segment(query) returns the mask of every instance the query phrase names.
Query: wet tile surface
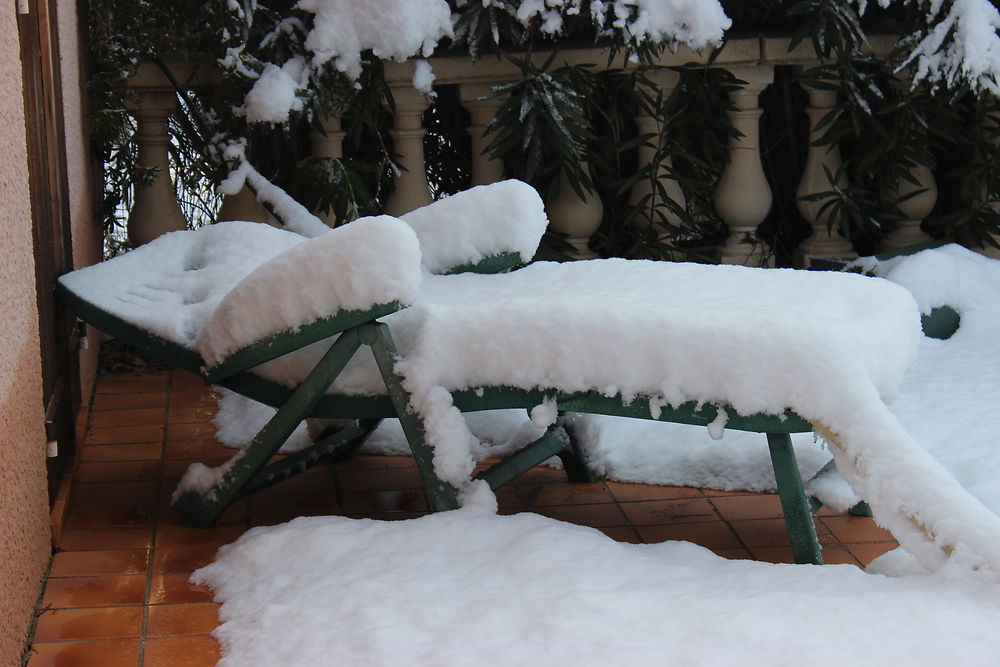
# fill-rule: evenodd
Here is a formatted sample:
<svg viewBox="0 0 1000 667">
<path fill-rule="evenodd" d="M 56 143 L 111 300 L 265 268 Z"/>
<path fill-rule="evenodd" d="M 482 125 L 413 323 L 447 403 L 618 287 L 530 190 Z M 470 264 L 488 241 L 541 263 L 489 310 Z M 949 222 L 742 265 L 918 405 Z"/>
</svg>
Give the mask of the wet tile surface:
<svg viewBox="0 0 1000 667">
<path fill-rule="evenodd" d="M 213 439 L 217 395 L 192 374 L 176 371 L 146 375 L 102 376 L 89 410 L 81 410 L 80 433 L 85 434 L 64 527 L 41 600 L 29 667 L 77 665 L 151 667 L 215 665 L 221 651 L 211 634 L 219 620 L 210 589 L 187 582 L 192 570 L 211 562 L 219 546 L 233 541 L 252 526 L 273 525 L 303 515 L 335 514 L 384 520 L 404 520 L 427 514 L 427 498 L 412 458 L 404 456 L 358 456 L 333 466 L 321 466 L 231 506 L 214 528 L 198 529 L 182 525 L 168 503 L 177 480 L 193 461 L 221 463 L 233 452 Z M 687 539 L 725 558 L 785 563 L 793 561 L 776 495 L 612 482 L 569 484 L 561 471 L 538 466 L 496 492 L 501 514 L 529 511 L 600 530 L 612 539 L 635 544 Z M 868 519 L 824 510 L 815 522 L 826 562 L 864 565 L 895 546 L 890 535 Z"/>
</svg>

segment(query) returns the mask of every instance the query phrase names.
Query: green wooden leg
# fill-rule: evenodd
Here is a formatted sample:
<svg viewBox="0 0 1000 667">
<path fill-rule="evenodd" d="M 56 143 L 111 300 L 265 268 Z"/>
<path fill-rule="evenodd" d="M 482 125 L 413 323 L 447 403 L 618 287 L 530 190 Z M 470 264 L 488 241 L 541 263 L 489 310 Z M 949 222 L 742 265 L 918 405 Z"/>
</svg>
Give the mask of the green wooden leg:
<svg viewBox="0 0 1000 667">
<path fill-rule="evenodd" d="M 494 490 L 554 455 L 559 455 L 570 447 L 570 437 L 564 429 L 558 426 L 551 426 L 542 437 L 526 446 L 488 469 L 476 475 L 476 479 L 485 479 Z"/>
<path fill-rule="evenodd" d="M 873 513 L 868 503 L 862 500 L 849 509 L 849 514 L 853 516 L 872 517 Z"/>
<path fill-rule="evenodd" d="M 427 442 L 421 417 L 410 409 L 410 394 L 403 386 L 401 378 L 395 373 L 394 366 L 399 356 L 386 324 L 376 322 L 363 325 L 359 328 L 360 340 L 371 347 L 381 374 L 416 463 L 424 482 L 430 506 L 435 511 L 458 509 L 457 491 L 452 485 L 440 479 L 434 470 L 433 459 L 433 449 Z"/>
<path fill-rule="evenodd" d="M 268 462 L 301 422 L 310 415 L 327 389 L 362 344 L 356 328 L 342 333 L 303 382 L 292 393 L 287 401 L 246 447 L 230 459 L 224 472 L 218 482 L 205 491 L 190 490 L 180 495 L 173 503 L 174 508 L 186 522 L 200 526 L 211 525 L 239 495 L 244 488 Z"/>
<path fill-rule="evenodd" d="M 343 427 L 327 435 L 322 436 L 312 445 L 307 448 L 288 455 L 278 461 L 271 463 L 261 470 L 239 493 L 238 498 L 245 497 L 286 480 L 320 463 L 338 461 L 348 457 L 363 444 L 379 425 L 382 419 L 360 420 L 354 424 Z"/>
<path fill-rule="evenodd" d="M 790 434 L 768 434 L 767 437 L 772 464 L 776 479 L 778 491 L 795 562 L 802 564 L 822 564 L 822 557 L 812 518 L 811 504 L 805 492 L 797 467 Z"/>
<path fill-rule="evenodd" d="M 569 445 L 558 454 L 570 482 L 582 483 L 599 481 L 598 477 L 586 462 L 586 457 L 572 426 L 564 419 L 560 419 L 558 423 L 566 430 L 569 438 Z"/>
</svg>

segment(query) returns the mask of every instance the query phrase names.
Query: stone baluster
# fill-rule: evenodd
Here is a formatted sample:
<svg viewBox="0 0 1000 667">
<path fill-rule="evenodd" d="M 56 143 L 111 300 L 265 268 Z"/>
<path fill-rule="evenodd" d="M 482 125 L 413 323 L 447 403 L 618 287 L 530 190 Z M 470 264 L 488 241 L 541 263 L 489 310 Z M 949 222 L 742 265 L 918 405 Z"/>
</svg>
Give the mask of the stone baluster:
<svg viewBox="0 0 1000 667">
<path fill-rule="evenodd" d="M 491 90 L 493 84 L 481 83 L 464 83 L 459 86 L 459 96 L 463 106 L 469 112 L 470 122 L 468 129 L 470 137 L 471 159 L 471 185 L 481 185 L 496 182 L 504 178 L 503 161 L 493 158 L 485 151 L 490 139 L 484 136 L 486 128 L 503 102 L 503 98 L 480 99 Z"/>
<path fill-rule="evenodd" d="M 311 131 L 310 136 L 311 154 L 317 158 L 339 159 L 343 158 L 343 141 L 346 134 L 341 128 L 341 119 L 328 113 L 318 116 L 317 120 L 323 131 Z M 332 228 L 338 223 L 335 214 L 331 209 L 313 212 L 324 222 Z M 422 151 L 421 153 L 421 166 L 422 164 Z"/>
<path fill-rule="evenodd" d="M 390 215 L 400 215 L 430 203 L 432 199 L 429 191 L 425 168 L 423 141 L 426 132 L 422 123 L 422 115 L 429 104 L 427 96 L 413 87 L 410 83 L 392 86 L 392 91 L 395 104 L 395 115 L 391 132 L 399 170 L 396 175 L 395 190 L 385 205 L 385 212 Z"/>
<path fill-rule="evenodd" d="M 839 172 L 842 162 L 839 147 L 835 145 L 819 145 L 824 131 L 817 127 L 821 121 L 837 105 L 837 91 L 812 87 L 802 83 L 809 97 L 809 105 L 805 110 L 809 120 L 809 146 L 804 171 L 796 192 L 798 209 L 812 229 L 812 235 L 799 247 L 797 261 L 802 268 L 809 268 L 815 258 L 832 257 L 856 257 L 853 247 L 839 232 L 839 218 L 831 218 L 834 214 L 831 208 L 823 209 L 834 197 L 808 201 L 802 198 L 833 189 L 827 173 L 837 176 L 836 187 L 843 189 L 849 185 L 845 175 Z"/>
<path fill-rule="evenodd" d="M 889 201 L 898 202 L 897 206 L 904 219 L 899 222 L 897 226 L 883 241 L 883 246 L 888 249 L 900 248 L 930 241 L 931 237 L 921 229 L 921 223 L 932 211 L 937 200 L 938 190 L 935 178 L 930 168 L 920 163 L 910 170 L 910 176 L 916 181 L 916 185 L 905 179 L 901 179 L 894 189 L 885 194 Z M 909 195 L 920 190 L 924 191 L 909 197 L 903 201 L 899 201 Z"/>
<path fill-rule="evenodd" d="M 652 135 L 651 139 L 638 147 L 638 164 L 641 169 L 655 160 L 660 140 L 663 120 L 650 116 L 647 110 L 643 110 L 635 117 L 639 135 Z M 662 187 L 668 197 L 681 207 L 685 206 L 686 198 L 678 182 L 670 177 L 672 166 L 671 156 L 666 155 L 656 167 L 656 180 Z M 655 97 L 658 91 L 664 100 L 668 99 L 679 82 L 679 74 L 672 70 L 651 70 L 646 77 L 659 89 L 648 91 Z M 636 206 L 648 197 L 658 197 L 651 180 L 644 177 L 636 182 L 630 194 L 630 205 Z M 643 210 L 636 218 L 636 224 L 642 228 L 647 228 L 656 225 L 660 218 L 651 211 L 652 202 L 647 199 Z M 674 225 L 679 225 L 680 217 L 666 206 L 665 202 L 654 201 L 660 207 L 667 222 Z M 670 235 L 668 230 L 658 226 L 657 233 L 661 244 L 669 245 Z"/>
<path fill-rule="evenodd" d="M 133 203 L 127 222 L 129 241 L 135 248 L 167 232 L 186 229 L 188 225 L 179 205 L 171 178 L 168 154 L 169 137 L 167 130 L 167 120 L 177 107 L 177 101 L 173 90 L 134 89 L 136 96 L 135 101 L 129 103 L 128 109 L 136 118 L 137 128 L 135 136 L 138 146 L 137 167 L 150 173 L 149 182 L 136 184 L 134 188 Z"/>
<path fill-rule="evenodd" d="M 566 235 L 566 241 L 574 248 L 572 259 L 590 259 L 598 257 L 589 247 L 589 239 L 599 229 L 603 216 L 603 205 L 598 195 L 588 191 L 583 199 L 571 187 L 564 172 L 561 177 L 559 196 L 545 203 L 550 229 Z M 585 173 L 589 173 L 589 164 L 582 159 L 581 166 Z"/>
<path fill-rule="evenodd" d="M 731 124 L 743 135 L 729 139 L 729 161 L 724 169 L 714 194 L 714 202 L 718 213 L 729 228 L 729 234 L 721 253 L 721 262 L 757 266 L 766 265 L 767 255 L 756 232 L 758 226 L 769 213 L 772 202 L 772 194 L 763 170 L 759 141 L 759 124 L 762 113 L 758 102 L 761 91 L 773 82 L 773 68 L 768 66 L 732 68 L 732 72 L 738 79 L 748 82 L 730 94 L 735 109 L 729 112 Z"/>
<path fill-rule="evenodd" d="M 216 217 L 217 222 L 228 221 L 248 221 L 266 223 L 275 225 L 276 221 L 259 203 L 253 193 L 244 185 L 236 195 L 225 195 Z"/>
</svg>

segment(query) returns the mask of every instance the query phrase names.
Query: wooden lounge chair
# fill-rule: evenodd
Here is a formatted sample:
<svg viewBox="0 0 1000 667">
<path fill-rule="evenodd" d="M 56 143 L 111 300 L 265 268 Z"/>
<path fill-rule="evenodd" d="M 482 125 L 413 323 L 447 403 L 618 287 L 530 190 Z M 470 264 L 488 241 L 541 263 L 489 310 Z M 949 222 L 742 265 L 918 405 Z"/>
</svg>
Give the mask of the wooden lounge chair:
<svg viewBox="0 0 1000 667">
<path fill-rule="evenodd" d="M 529 261 L 546 224 L 541 200 L 526 185 L 510 181 L 467 191 L 398 219 L 384 216 L 356 221 L 311 239 L 258 223 L 222 223 L 194 231 L 172 233 L 121 257 L 65 275 L 57 283 L 58 296 L 77 316 L 124 342 L 278 410 L 250 444 L 220 468 L 193 468 L 175 492 L 173 507 L 189 524 L 211 525 L 231 503 L 319 463 L 341 460 L 356 450 L 384 418 L 399 418 L 435 511 L 459 507 L 469 465 L 448 460 L 449 439 L 441 415 L 507 408 L 552 410 L 544 436 L 476 476 L 494 489 L 552 456 L 560 456 L 571 480 L 593 479 L 567 413 L 597 413 L 765 433 L 796 563 L 822 563 L 812 519 L 817 504 L 804 493 L 789 434 L 813 431 L 813 424 L 788 409 L 764 412 L 705 399 L 704 393 L 675 393 L 676 385 L 665 381 L 661 391 L 638 391 L 627 383 L 585 384 L 595 376 L 578 375 L 560 352 L 611 327 L 600 372 L 616 368 L 671 375 L 670 362 L 678 366 L 678 375 L 698 385 L 699 368 L 680 369 L 686 358 L 677 341 L 716 346 L 720 357 L 728 354 L 724 336 L 713 344 L 713 328 L 670 329 L 684 320 L 685 308 L 672 303 L 706 303 L 700 322 L 727 316 L 727 300 L 748 298 L 757 279 L 776 280 L 803 298 L 787 305 L 803 320 L 822 318 L 820 349 L 857 333 L 857 345 L 892 346 L 891 337 L 910 335 L 912 303 L 883 281 L 856 276 L 613 260 L 535 265 L 491 276 Z M 787 361 L 767 330 L 782 299 L 765 297 L 759 310 L 733 319 L 743 335 L 758 337 L 763 359 L 745 360 L 751 370 Z M 560 322 L 536 358 L 516 358 L 532 341 L 517 343 L 516 317 L 523 313 L 526 322 L 539 317 Z M 309 449 L 275 459 L 275 454 L 294 429 L 305 419 L 336 420 Z M 852 299 L 871 289 L 881 301 L 884 321 L 873 342 L 866 337 L 873 323 L 853 322 Z M 638 341 L 661 335 L 671 356 L 659 360 L 633 355 Z M 731 293 L 692 294 L 702 276 L 720 276 Z M 450 368 L 445 354 L 452 348 L 461 360 L 480 353 L 484 362 L 468 369 Z M 649 301 L 648 309 L 617 308 L 625 297 Z M 806 363 L 793 356 L 787 359 L 790 372 Z M 822 288 L 836 282 L 829 305 Z M 671 283 L 690 280 L 672 295 Z M 728 360 L 738 374 L 744 360 Z"/>
</svg>

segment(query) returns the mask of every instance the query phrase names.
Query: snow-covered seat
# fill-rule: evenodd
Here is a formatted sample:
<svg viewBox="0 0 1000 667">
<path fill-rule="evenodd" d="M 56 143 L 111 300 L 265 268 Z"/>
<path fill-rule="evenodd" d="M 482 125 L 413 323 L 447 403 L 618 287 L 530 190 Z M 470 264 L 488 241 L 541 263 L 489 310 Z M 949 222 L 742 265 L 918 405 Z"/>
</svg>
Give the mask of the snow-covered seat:
<svg viewBox="0 0 1000 667">
<path fill-rule="evenodd" d="M 549 429 L 541 439 L 477 477 L 495 487 L 554 454 L 562 457 L 572 478 L 590 477 L 570 427 L 558 418 L 561 412 L 591 412 L 766 432 L 797 561 L 819 561 L 809 502 L 803 491 L 787 434 L 814 429 L 811 422 L 838 423 L 846 386 L 868 387 L 875 401 L 893 396 L 920 338 L 919 316 L 910 293 L 887 281 L 848 274 L 625 260 L 535 264 L 503 274 L 451 273 L 454 268 L 486 270 L 525 262 L 534 253 L 546 223 L 541 199 L 528 185 L 508 182 L 467 191 L 404 216 L 405 222 L 386 216 L 359 220 L 311 239 L 256 223 L 224 223 L 196 231 L 171 233 L 126 255 L 64 276 L 59 282 L 60 295 L 79 316 L 120 337 L 279 410 L 249 446 L 220 469 L 192 468 L 175 497 L 175 507 L 192 523 L 212 522 L 233 500 L 316 462 L 334 459 L 354 450 L 382 417 L 399 417 L 435 509 L 450 509 L 477 487 L 471 480 L 474 465 L 462 411 L 522 407 Z M 307 417 L 359 420 L 319 439 L 312 448 L 266 465 L 294 427 Z M 355 352 L 368 345 L 374 354 Z"/>
</svg>

